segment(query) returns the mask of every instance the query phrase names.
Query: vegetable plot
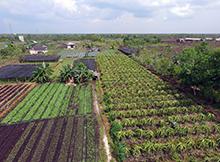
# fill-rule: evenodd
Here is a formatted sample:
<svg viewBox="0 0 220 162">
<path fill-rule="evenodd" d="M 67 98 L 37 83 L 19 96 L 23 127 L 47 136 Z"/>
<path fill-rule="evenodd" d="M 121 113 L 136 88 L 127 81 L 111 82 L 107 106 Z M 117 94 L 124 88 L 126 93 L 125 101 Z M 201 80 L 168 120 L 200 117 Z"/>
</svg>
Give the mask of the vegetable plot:
<svg viewBox="0 0 220 162">
<path fill-rule="evenodd" d="M 13 84 L 9 85 L 11 84 L 7 85 L 0 85 L 0 120 L 3 117 L 13 109 L 18 103 L 19 102 L 27 95 L 29 91 L 35 87 L 35 84 Z"/>
<path fill-rule="evenodd" d="M 7 126 L 0 126 L 0 144 L 1 142 L 0 151 L 0 161 L 40 161 L 54 162 L 55 161 L 61 162 L 66 161 L 78 161 L 76 162 L 84 161 L 93 162 L 97 161 L 98 157 L 96 153 L 98 149 L 97 137 L 95 131 L 91 131 L 90 129 L 95 130 L 95 119 L 88 117 L 89 118 L 73 117 L 68 117 L 66 118 L 60 118 L 40 121 L 28 123 L 19 124 Z M 88 129 L 83 129 L 86 127 Z"/>
<path fill-rule="evenodd" d="M 63 84 L 55 83 L 49 84 L 51 83 L 47 83 L 47 84 L 40 85 L 36 87 L 29 93 L 25 99 L 16 106 L 14 110 L 9 113 L 1 122 L 3 124 L 10 124 L 22 122 L 26 122 L 41 119 L 43 119 L 59 117 L 67 115 L 67 116 L 76 114 L 74 109 L 69 109 L 69 102 L 70 100 L 73 87 L 70 87 Z"/>
<path fill-rule="evenodd" d="M 74 90 L 73 103 L 77 108 L 77 114 L 80 115 L 84 115 L 91 114 L 92 112 L 92 90 L 91 85 L 78 85 Z"/>
<path fill-rule="evenodd" d="M 101 83 L 103 91 L 104 111 L 108 118 L 111 125 L 110 134 L 113 141 L 114 154 L 119 161 L 192 161 L 216 161 L 220 159 L 220 126 L 215 120 L 215 116 L 205 111 L 203 107 L 198 105 L 161 80 L 156 76 L 126 56 L 121 54 L 117 54 L 113 51 L 109 51 L 98 55 L 97 61 L 101 74 Z"/>
</svg>

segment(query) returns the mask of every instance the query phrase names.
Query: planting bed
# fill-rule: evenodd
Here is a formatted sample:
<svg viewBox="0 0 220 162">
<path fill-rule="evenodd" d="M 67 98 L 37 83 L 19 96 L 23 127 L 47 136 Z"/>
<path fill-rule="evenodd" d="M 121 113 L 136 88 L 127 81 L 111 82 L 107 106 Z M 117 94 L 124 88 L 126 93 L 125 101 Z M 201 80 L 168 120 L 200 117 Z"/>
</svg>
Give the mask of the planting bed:
<svg viewBox="0 0 220 162">
<path fill-rule="evenodd" d="M 101 83 L 104 94 L 103 98 L 104 102 L 104 110 L 109 120 L 111 126 L 110 133 L 113 143 L 115 156 L 118 160 L 131 161 L 204 161 L 218 161 L 220 158 L 220 126 L 216 121 L 214 115 L 206 112 L 202 106 L 196 104 L 192 101 L 150 72 L 145 69 L 137 63 L 126 56 L 121 54 L 116 54 L 115 51 L 109 51 L 99 55 L 97 59 L 101 74 Z"/>
<path fill-rule="evenodd" d="M 30 64 L 15 64 L 13 65 L 8 65 L 1 67 L 0 68 L 0 79 L 4 80 L 13 79 L 27 79 L 31 78 L 33 73 L 37 68 L 38 65 Z"/>
<path fill-rule="evenodd" d="M 26 55 L 21 58 L 21 62 L 57 62 L 59 60 L 60 56 L 52 55 Z"/>
<path fill-rule="evenodd" d="M 22 161 L 20 162 L 29 161 L 40 162 L 44 161 L 51 162 L 75 161 L 77 162 L 84 161 L 93 162 L 98 161 L 97 150 L 98 152 L 98 134 L 96 134 L 96 121 L 91 117 L 84 118 L 78 117 L 67 117 L 65 118 L 60 118 L 40 121 L 22 124 L 19 124 L 7 126 L 0 126 L 0 161 Z"/>
<path fill-rule="evenodd" d="M 1 122 L 3 124 L 11 124 L 21 122 L 26 122 L 41 119 L 53 118 L 68 115 L 74 115 L 75 113 L 75 109 L 73 108 L 69 109 L 69 102 L 71 98 L 73 87 L 70 87 L 63 84 L 55 83 L 50 83 L 52 84 L 47 83 L 47 84 L 40 85 L 34 88 L 27 96 L 23 101 L 14 108 L 14 110 L 9 113 Z"/>
<path fill-rule="evenodd" d="M 34 88 L 35 84 L 10 84 L 8 85 L 0 85 L 0 120 L 3 117 L 13 109 L 18 103 L 19 102 L 27 95 L 30 90 Z"/>
<path fill-rule="evenodd" d="M 91 85 L 79 85 L 74 88 L 70 86 L 66 86 L 65 84 L 54 83 L 40 85 L 36 87 L 28 94 L 26 98 L 15 107 L 14 110 L 9 113 L 6 117 L 2 119 L 1 124 L 10 124 L 22 122 L 26 122 L 36 120 L 52 118 L 66 116 L 71 116 L 76 114 L 81 115 L 86 115 L 92 113 L 92 92 Z"/>
<path fill-rule="evenodd" d="M 91 114 L 92 112 L 92 90 L 91 85 L 78 85 L 74 90 L 73 103 L 77 109 L 77 114 L 82 115 Z"/>
<path fill-rule="evenodd" d="M 96 68 L 96 63 L 95 59 L 79 59 L 75 61 L 75 64 L 82 63 L 85 65 L 86 65 L 86 67 L 90 70 L 97 71 Z"/>
</svg>

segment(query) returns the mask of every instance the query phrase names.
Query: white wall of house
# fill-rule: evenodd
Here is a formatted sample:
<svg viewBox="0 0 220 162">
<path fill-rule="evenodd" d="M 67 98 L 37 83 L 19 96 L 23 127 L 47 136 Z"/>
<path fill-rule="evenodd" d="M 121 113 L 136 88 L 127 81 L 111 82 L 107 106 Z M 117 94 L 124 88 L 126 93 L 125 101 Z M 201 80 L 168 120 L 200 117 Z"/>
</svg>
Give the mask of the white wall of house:
<svg viewBox="0 0 220 162">
<path fill-rule="evenodd" d="M 75 45 L 67 45 L 67 49 L 74 49 L 75 47 Z"/>
<path fill-rule="evenodd" d="M 44 53 L 44 54 L 48 52 L 48 50 L 43 51 L 33 50 L 29 50 L 30 55 L 31 54 L 35 54 Z"/>
</svg>

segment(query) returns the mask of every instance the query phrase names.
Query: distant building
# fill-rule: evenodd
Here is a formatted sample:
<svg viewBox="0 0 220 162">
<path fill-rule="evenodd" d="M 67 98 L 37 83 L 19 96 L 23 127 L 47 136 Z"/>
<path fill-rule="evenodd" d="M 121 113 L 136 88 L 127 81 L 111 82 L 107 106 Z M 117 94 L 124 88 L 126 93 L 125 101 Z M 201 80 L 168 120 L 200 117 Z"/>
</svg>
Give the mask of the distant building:
<svg viewBox="0 0 220 162">
<path fill-rule="evenodd" d="M 185 41 L 188 42 L 196 42 L 203 41 L 203 39 L 201 38 L 185 38 Z"/>
<path fill-rule="evenodd" d="M 208 41 L 213 41 L 215 39 L 213 38 L 206 38 L 203 40 Z"/>
<path fill-rule="evenodd" d="M 18 39 L 22 42 L 24 42 L 24 36 L 20 35 L 19 37 L 18 35 Z"/>
<path fill-rule="evenodd" d="M 67 42 L 69 43 L 65 44 L 67 49 L 72 49 L 76 48 L 76 44 L 72 42 Z"/>
<path fill-rule="evenodd" d="M 183 38 L 178 38 L 177 41 L 179 43 L 184 43 L 185 41 L 185 39 Z"/>
<path fill-rule="evenodd" d="M 34 46 L 29 49 L 30 54 L 44 54 L 48 52 L 48 47 L 44 45 L 39 44 L 35 44 Z"/>
<path fill-rule="evenodd" d="M 75 49 L 76 47 L 76 43 L 72 42 L 67 42 L 69 43 L 61 43 L 63 44 L 59 45 L 59 48 L 71 49 Z"/>
<path fill-rule="evenodd" d="M 220 38 L 216 38 L 216 41 L 219 42 L 220 42 Z"/>
</svg>

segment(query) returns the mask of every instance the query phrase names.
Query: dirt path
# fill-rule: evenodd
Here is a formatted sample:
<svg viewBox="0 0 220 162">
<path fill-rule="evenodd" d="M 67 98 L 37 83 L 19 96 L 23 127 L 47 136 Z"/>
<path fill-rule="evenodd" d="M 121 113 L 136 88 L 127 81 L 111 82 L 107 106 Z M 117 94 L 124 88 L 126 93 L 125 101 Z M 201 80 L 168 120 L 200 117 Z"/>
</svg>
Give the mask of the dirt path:
<svg viewBox="0 0 220 162">
<path fill-rule="evenodd" d="M 104 126 L 103 125 L 104 130 L 103 137 L 103 141 L 105 150 L 107 157 L 107 162 L 110 162 L 112 158 L 110 150 L 110 147 L 108 143 L 108 139 L 106 134 L 106 130 Z M 95 88 L 95 84 L 96 83 L 92 84 L 93 98 L 94 96 L 93 104 L 95 109 L 95 113 L 98 114 L 96 115 L 101 117 L 100 110 L 98 104 L 98 102 Z"/>
</svg>

